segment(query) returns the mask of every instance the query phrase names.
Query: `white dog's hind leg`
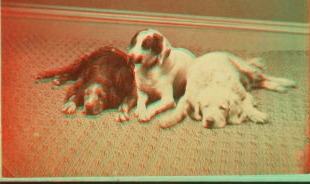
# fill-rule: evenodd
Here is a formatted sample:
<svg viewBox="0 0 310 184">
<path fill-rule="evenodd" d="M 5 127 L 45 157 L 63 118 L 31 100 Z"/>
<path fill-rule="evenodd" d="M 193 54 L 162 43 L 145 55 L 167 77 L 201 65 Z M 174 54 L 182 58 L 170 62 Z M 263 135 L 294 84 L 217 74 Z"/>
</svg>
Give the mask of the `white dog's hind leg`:
<svg viewBox="0 0 310 184">
<path fill-rule="evenodd" d="M 190 105 L 189 104 L 186 99 L 184 95 L 180 100 L 178 104 L 176 109 L 171 113 L 170 114 L 166 114 L 163 118 L 160 119 L 160 127 L 164 129 L 169 128 L 175 126 L 181 122 L 187 115 L 188 110 Z"/>
<path fill-rule="evenodd" d="M 260 85 L 259 87 L 265 88 L 265 89 L 282 93 L 288 90 L 288 89 L 296 87 L 296 83 L 295 81 L 283 78 L 272 77 L 270 76 L 265 75 L 263 80 L 258 84 Z"/>
</svg>

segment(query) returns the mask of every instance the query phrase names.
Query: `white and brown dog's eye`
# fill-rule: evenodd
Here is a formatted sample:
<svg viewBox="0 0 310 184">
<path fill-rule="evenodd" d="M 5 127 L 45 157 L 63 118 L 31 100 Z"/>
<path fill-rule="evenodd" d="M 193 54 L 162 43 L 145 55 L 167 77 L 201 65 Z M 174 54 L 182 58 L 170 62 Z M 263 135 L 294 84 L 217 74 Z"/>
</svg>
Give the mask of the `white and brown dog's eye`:
<svg viewBox="0 0 310 184">
<path fill-rule="evenodd" d="M 150 49 L 152 45 L 152 41 L 150 37 L 148 37 L 143 41 L 142 46 L 142 47 L 145 51 L 146 50 Z"/>
</svg>

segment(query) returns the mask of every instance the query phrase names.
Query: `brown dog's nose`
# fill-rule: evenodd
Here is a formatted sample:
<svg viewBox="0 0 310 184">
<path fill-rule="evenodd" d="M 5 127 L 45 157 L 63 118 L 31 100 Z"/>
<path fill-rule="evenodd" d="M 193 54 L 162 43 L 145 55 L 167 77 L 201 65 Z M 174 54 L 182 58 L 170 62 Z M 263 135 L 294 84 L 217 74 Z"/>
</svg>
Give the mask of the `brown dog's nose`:
<svg viewBox="0 0 310 184">
<path fill-rule="evenodd" d="M 94 105 L 93 103 L 87 103 L 85 106 L 85 108 L 89 110 L 92 109 L 93 109 Z"/>
</svg>

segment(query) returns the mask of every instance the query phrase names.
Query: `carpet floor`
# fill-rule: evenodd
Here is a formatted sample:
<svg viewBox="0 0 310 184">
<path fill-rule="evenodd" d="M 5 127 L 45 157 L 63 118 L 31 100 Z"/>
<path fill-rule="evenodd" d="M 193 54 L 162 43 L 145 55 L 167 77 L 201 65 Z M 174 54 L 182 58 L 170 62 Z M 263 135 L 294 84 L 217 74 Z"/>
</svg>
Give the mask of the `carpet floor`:
<svg viewBox="0 0 310 184">
<path fill-rule="evenodd" d="M 270 116 L 270 121 L 266 124 L 258 124 L 247 122 L 237 126 L 228 126 L 224 129 L 212 130 L 203 128 L 200 122 L 191 121 L 188 117 L 182 124 L 171 130 L 159 130 L 159 118 L 155 118 L 150 124 L 139 124 L 131 113 L 130 117 L 131 121 L 124 124 L 117 123 L 114 118 L 116 111 L 107 112 L 97 118 L 87 120 L 79 110 L 75 118 L 64 118 L 60 112 L 68 86 L 64 87 L 59 90 L 52 90 L 50 84 L 34 84 L 35 74 L 51 67 L 58 67 L 66 65 L 101 46 L 108 45 L 116 46 L 127 53 L 129 39 L 110 40 L 106 38 L 82 37 L 65 31 L 61 34 L 48 28 L 49 24 L 45 25 L 47 31 L 36 31 L 36 27 L 31 24 L 18 24 L 12 19 L 2 23 L 2 102 L 2 155 L 3 177 L 58 177 L 105 176 L 187 176 L 244 175 L 294 174 L 306 174 L 307 116 L 307 82 L 309 50 L 292 50 L 288 51 L 272 50 L 268 52 L 256 53 L 245 50 L 237 51 L 232 49 L 227 51 L 243 57 L 261 56 L 267 65 L 266 73 L 276 76 L 289 78 L 298 81 L 298 89 L 293 89 L 284 94 L 280 94 L 263 90 L 257 90 L 252 92 L 259 104 L 258 108 Z M 198 56 L 204 53 L 216 50 L 211 48 L 188 48 L 184 45 L 178 45 L 188 49 Z"/>
</svg>

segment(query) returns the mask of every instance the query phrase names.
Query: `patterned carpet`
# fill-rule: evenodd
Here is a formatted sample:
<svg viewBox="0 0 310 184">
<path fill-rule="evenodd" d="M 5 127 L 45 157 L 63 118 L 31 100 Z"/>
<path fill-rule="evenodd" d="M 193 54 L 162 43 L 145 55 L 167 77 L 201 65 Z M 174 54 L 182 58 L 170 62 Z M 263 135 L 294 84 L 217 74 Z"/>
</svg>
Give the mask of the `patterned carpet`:
<svg viewBox="0 0 310 184">
<path fill-rule="evenodd" d="M 2 160 L 4 177 L 50 177 L 109 176 L 190 176 L 294 174 L 306 173 L 307 101 L 307 77 L 309 52 L 304 50 L 292 51 L 275 51 L 256 53 L 244 50 L 240 51 L 227 50 L 240 56 L 260 56 L 264 58 L 267 68 L 267 73 L 276 76 L 289 78 L 298 81 L 299 88 L 289 91 L 285 94 L 279 94 L 263 90 L 259 90 L 252 92 L 259 103 L 258 108 L 270 115 L 270 123 L 264 125 L 247 122 L 238 126 L 228 126 L 224 129 L 214 130 L 204 129 L 200 123 L 187 119 L 179 126 L 170 130 L 159 130 L 158 117 L 148 124 L 139 124 L 131 114 L 131 122 L 124 124 L 117 123 L 114 119 L 116 112 L 107 112 L 98 118 L 92 119 L 86 119 L 79 110 L 77 116 L 71 119 L 63 117 L 60 112 L 68 85 L 57 91 L 51 89 L 50 83 L 42 84 L 34 84 L 33 80 L 36 73 L 40 72 L 48 68 L 64 66 L 101 46 L 110 45 L 118 47 L 127 53 L 130 36 L 126 35 L 119 39 L 107 34 L 97 39 L 91 31 L 97 29 L 96 25 L 84 25 L 91 28 L 82 27 L 76 30 L 76 34 L 66 30 L 61 24 L 56 28 L 38 21 L 28 22 L 11 19 L 2 19 Z M 217 49 L 209 48 L 189 48 L 185 45 L 177 46 L 187 48 L 197 56 Z M 83 32 L 82 37 L 79 32 Z"/>
</svg>

